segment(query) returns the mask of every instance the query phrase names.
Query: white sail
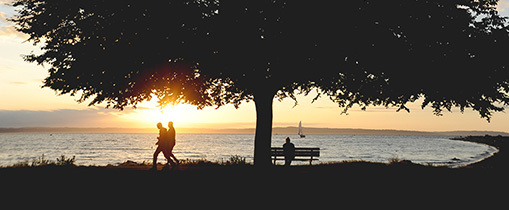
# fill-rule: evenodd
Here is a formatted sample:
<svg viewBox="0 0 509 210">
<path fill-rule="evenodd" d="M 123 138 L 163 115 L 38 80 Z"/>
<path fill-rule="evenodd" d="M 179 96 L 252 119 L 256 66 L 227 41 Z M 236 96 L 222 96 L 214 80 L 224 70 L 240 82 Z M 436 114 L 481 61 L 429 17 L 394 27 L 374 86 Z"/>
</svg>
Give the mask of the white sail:
<svg viewBox="0 0 509 210">
<path fill-rule="evenodd" d="M 298 135 L 302 135 L 302 125 L 300 120 L 298 130 Z"/>
<path fill-rule="evenodd" d="M 298 135 L 302 138 L 306 137 L 305 136 L 302 131 L 302 125 L 301 121 L 299 122 Z"/>
</svg>

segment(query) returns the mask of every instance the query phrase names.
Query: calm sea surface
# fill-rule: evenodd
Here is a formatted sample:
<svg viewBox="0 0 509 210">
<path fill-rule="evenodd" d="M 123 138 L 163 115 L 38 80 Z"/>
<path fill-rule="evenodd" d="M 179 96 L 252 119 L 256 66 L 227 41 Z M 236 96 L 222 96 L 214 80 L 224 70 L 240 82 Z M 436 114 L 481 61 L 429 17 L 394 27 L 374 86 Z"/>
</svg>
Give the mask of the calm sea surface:
<svg viewBox="0 0 509 210">
<path fill-rule="evenodd" d="M 295 135 L 289 135 L 296 147 L 321 147 L 320 162 L 333 162 L 347 160 L 361 160 L 381 162 L 387 162 L 393 158 L 405 159 L 417 163 L 423 164 L 432 163 L 436 165 L 446 165 L 454 167 L 476 162 L 490 156 L 497 151 L 494 147 L 476 143 L 448 140 L 448 137 L 428 136 L 393 136 L 363 135 L 309 135 L 305 138 L 299 138 Z M 76 165 L 98 165 L 117 164 L 130 160 L 138 162 L 151 161 L 152 155 L 154 151 L 157 134 L 141 134 L 67 133 L 0 133 L 0 166 L 8 166 L 18 162 L 39 157 L 44 154 L 46 159 L 54 160 L 61 155 L 69 157 L 76 156 Z M 254 147 L 254 135 L 238 134 L 177 134 L 177 143 L 174 149 L 175 156 L 180 159 L 199 159 L 204 158 L 211 161 L 226 160 L 232 155 L 239 155 L 245 157 L 247 161 L 252 162 Z M 282 146 L 286 135 L 272 135 L 272 146 Z M 160 153 L 159 162 L 165 162 L 164 157 Z M 299 164 L 307 164 L 305 161 Z"/>
</svg>

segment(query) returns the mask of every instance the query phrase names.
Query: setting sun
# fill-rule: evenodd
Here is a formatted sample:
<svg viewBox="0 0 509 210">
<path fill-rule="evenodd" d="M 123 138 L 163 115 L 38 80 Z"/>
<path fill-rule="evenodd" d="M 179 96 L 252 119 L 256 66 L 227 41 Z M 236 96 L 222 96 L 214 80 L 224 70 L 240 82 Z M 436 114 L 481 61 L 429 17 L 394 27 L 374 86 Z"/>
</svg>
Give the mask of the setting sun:
<svg viewBox="0 0 509 210">
<path fill-rule="evenodd" d="M 139 104 L 138 108 L 129 113 L 124 114 L 123 116 L 132 120 L 135 120 L 141 126 L 146 127 L 154 127 L 159 121 L 165 125 L 170 121 L 172 121 L 182 126 L 187 124 L 193 121 L 193 117 L 190 117 L 189 113 L 190 114 L 197 111 L 195 107 L 191 105 L 183 104 L 170 105 L 166 107 L 162 108 L 157 104 L 157 99 L 153 99 L 153 100 Z"/>
<path fill-rule="evenodd" d="M 246 104 L 237 109 L 232 106 L 225 106 L 218 109 L 214 107 L 206 107 L 200 110 L 195 106 L 187 104 L 181 104 L 169 105 L 166 107 L 162 108 L 157 104 L 157 99 L 153 98 L 152 100 L 139 104 L 136 109 L 128 108 L 123 111 L 110 112 L 125 122 L 130 122 L 128 127 L 147 128 L 152 128 L 159 122 L 166 126 L 169 121 L 174 121 L 176 128 L 250 128 L 254 127 L 254 121 L 255 117 L 253 104 Z"/>
</svg>

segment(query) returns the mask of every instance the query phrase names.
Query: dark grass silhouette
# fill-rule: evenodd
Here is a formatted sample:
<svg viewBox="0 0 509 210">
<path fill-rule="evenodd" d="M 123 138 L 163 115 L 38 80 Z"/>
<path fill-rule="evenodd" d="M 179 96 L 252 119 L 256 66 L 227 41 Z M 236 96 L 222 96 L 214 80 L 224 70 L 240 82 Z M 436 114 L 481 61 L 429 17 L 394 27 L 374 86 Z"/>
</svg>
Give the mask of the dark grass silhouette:
<svg viewBox="0 0 509 210">
<path fill-rule="evenodd" d="M 193 206 L 222 207 L 229 206 L 238 207 L 239 202 L 250 207 L 278 206 L 295 207 L 329 207 L 333 205 L 348 205 L 368 207 L 398 207 L 405 208 L 416 205 L 420 207 L 448 207 L 497 206 L 505 201 L 503 190 L 508 186 L 506 165 L 508 161 L 506 156 L 498 156 L 508 150 L 507 137 L 467 137 L 468 141 L 484 142 L 496 146 L 500 151 L 495 156 L 468 167 L 454 169 L 419 165 L 403 160 L 393 160 L 389 163 L 378 163 L 362 161 L 348 161 L 337 163 L 328 163 L 310 166 L 272 167 L 261 170 L 245 162 L 245 158 L 233 156 L 226 160 L 215 162 L 204 160 L 181 160 L 181 164 L 177 170 L 152 172 L 147 170 L 152 166 L 150 161 L 140 163 L 128 161 L 118 165 L 98 166 L 79 166 L 65 167 L 53 165 L 24 166 L 0 168 L 4 203 L 11 203 L 30 198 L 30 203 L 40 207 L 75 206 L 79 199 L 79 206 L 144 207 L 156 203 L 164 207 L 170 203 Z M 34 193 L 35 190 L 44 192 L 50 191 L 53 193 Z M 467 203 L 464 198 L 470 198 Z"/>
<path fill-rule="evenodd" d="M 210 202 L 207 206 L 227 206 L 239 201 L 248 202 L 256 198 L 265 203 L 270 201 L 272 205 L 280 205 L 283 199 L 291 200 L 288 205 L 333 205 L 341 198 L 341 205 L 358 204 L 359 199 L 372 201 L 363 206 L 408 205 L 404 202 L 418 202 L 420 206 L 434 205 L 440 200 L 440 207 L 452 203 L 457 206 L 467 203 L 457 201 L 469 196 L 475 196 L 478 201 L 485 196 L 497 194 L 506 181 L 507 171 L 482 168 L 470 168 L 454 169 L 416 165 L 403 161 L 387 164 L 357 161 L 309 166 L 276 167 L 263 170 L 257 169 L 251 165 L 233 165 L 227 166 L 217 163 L 201 160 L 193 163 L 182 163 L 178 170 L 153 172 L 147 170 L 152 164 L 128 162 L 115 166 L 98 167 L 90 166 L 68 167 L 50 167 L 46 166 L 36 167 L 4 168 L 0 169 L 0 179 L 6 181 L 2 186 L 3 192 L 10 192 L 7 197 L 24 193 L 32 189 L 46 190 L 50 189 L 55 192 L 65 192 L 61 198 L 78 199 L 86 199 L 88 204 L 103 202 L 112 202 L 115 206 L 147 204 L 152 199 L 156 198 L 161 202 L 167 201 L 180 202 L 186 201 L 186 205 L 200 205 L 192 202 Z M 60 193 L 38 194 L 38 198 L 53 199 Z M 151 195 L 153 191 L 164 192 L 168 193 Z M 309 200 L 294 200 L 302 196 Z M 254 207 L 263 204 L 254 202 Z M 50 203 L 41 203 L 41 207 Z M 426 196 L 433 197 L 426 200 Z"/>
</svg>

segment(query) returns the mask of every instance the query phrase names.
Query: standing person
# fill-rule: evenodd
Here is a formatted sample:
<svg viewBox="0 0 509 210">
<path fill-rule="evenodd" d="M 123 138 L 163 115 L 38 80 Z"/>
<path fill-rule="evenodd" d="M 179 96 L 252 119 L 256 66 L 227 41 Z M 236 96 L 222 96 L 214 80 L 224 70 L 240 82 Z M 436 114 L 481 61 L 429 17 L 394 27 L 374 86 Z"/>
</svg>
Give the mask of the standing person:
<svg viewBox="0 0 509 210">
<path fill-rule="evenodd" d="M 157 159 L 160 152 L 163 152 L 163 154 L 167 160 L 167 164 L 171 164 L 173 167 L 174 163 L 171 159 L 170 141 L 170 137 L 169 133 L 166 128 L 164 128 L 161 122 L 157 123 L 157 127 L 159 130 L 159 137 L 157 137 L 158 141 L 155 145 L 159 145 L 153 155 L 153 165 L 151 169 L 152 170 L 157 170 Z"/>
<path fill-rule="evenodd" d="M 175 157 L 172 151 L 176 143 L 176 132 L 172 121 L 170 121 L 168 122 L 168 126 L 169 144 L 169 156 L 173 158 L 177 165 L 179 164 L 179 160 Z"/>
<path fill-rule="evenodd" d="M 286 142 L 287 143 L 283 144 L 283 151 L 285 159 L 285 166 L 290 166 L 291 163 L 295 156 L 295 148 L 294 144 L 290 142 L 290 138 L 288 137 L 287 136 L 285 140 Z"/>
</svg>

